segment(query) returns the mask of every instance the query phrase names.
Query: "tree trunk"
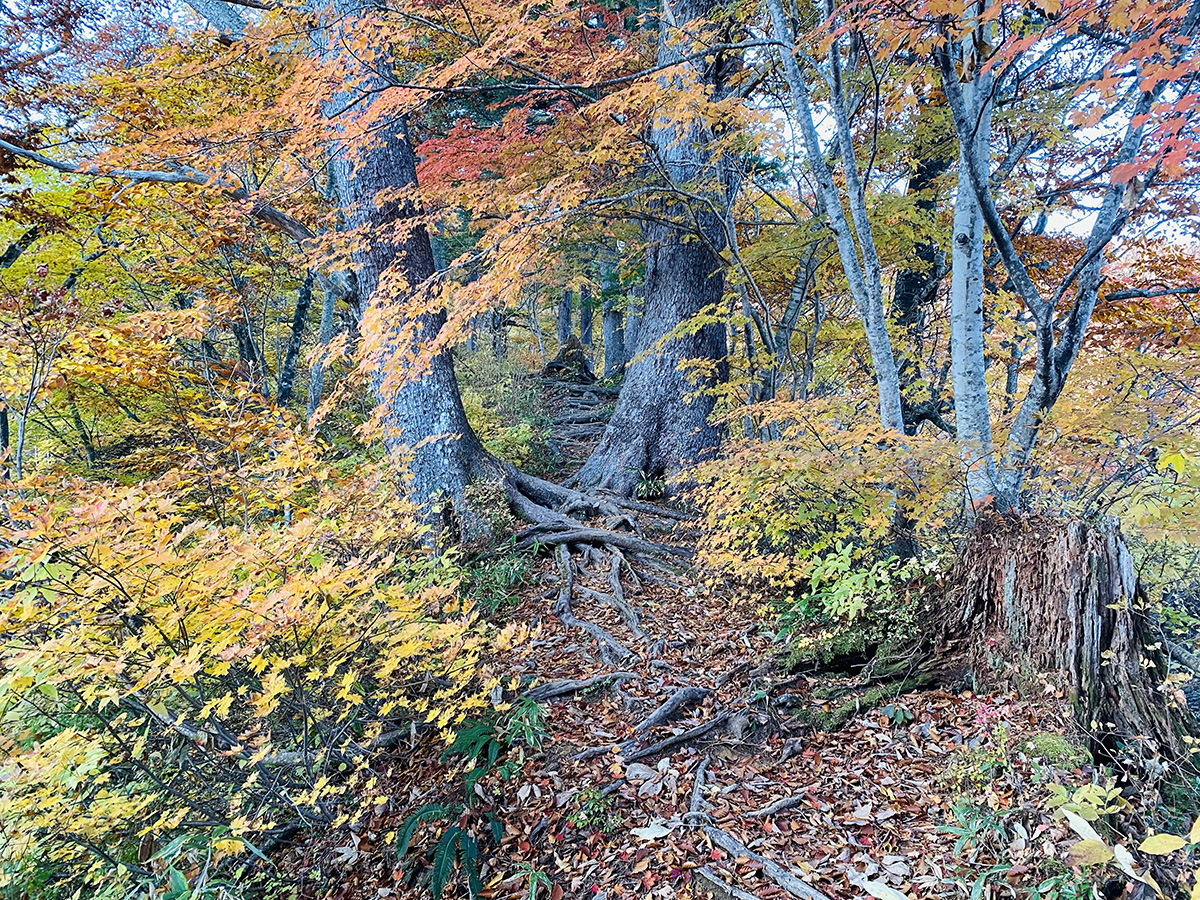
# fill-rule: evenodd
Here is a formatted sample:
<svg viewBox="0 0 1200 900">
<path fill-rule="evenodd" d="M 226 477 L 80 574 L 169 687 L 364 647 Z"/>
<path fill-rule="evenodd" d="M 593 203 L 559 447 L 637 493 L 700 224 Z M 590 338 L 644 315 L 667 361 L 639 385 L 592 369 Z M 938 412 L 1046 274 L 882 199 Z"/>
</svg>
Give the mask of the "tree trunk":
<svg viewBox="0 0 1200 900">
<path fill-rule="evenodd" d="M 722 376 L 726 349 L 724 327 L 713 323 L 694 332 L 670 340 L 629 365 L 613 417 L 607 425 L 602 440 L 578 475 L 582 487 L 598 487 L 627 497 L 634 494 L 642 477 L 656 480 L 678 472 L 718 445 L 721 430 L 708 421 L 715 401 L 680 364 L 693 360 L 717 361 L 718 377 Z M 648 348 L 668 332 L 706 306 L 720 301 L 724 289 L 720 263 L 700 241 L 688 241 L 673 227 L 649 226 L 646 274 L 647 310 L 640 327 L 642 346 Z"/>
<path fill-rule="evenodd" d="M 628 359 L 625 352 L 625 332 L 624 311 L 618 306 L 618 297 L 620 293 L 620 282 L 614 255 L 606 252 L 602 257 L 600 263 L 601 281 L 601 309 L 603 353 L 603 378 L 608 379 L 615 378 L 623 372 Z"/>
<path fill-rule="evenodd" d="M 627 304 L 624 311 L 623 346 L 623 353 L 626 367 L 636 358 L 640 348 L 639 342 L 645 304 L 645 284 L 632 289 L 627 296 Z"/>
<path fill-rule="evenodd" d="M 625 331 L 622 311 L 616 307 L 612 299 L 605 299 L 602 309 L 602 333 L 604 360 L 603 369 L 603 378 L 609 379 L 619 376 L 626 366 L 625 347 Z"/>
<path fill-rule="evenodd" d="M 443 311 L 425 313 L 409 320 L 399 310 L 415 291 L 424 291 L 436 272 L 431 242 L 425 226 L 413 223 L 420 211 L 411 199 L 396 199 L 399 189 L 416 185 L 415 160 L 404 119 L 392 118 L 384 124 L 373 121 L 367 143 L 346 148 L 336 157 L 334 174 L 340 207 L 350 229 L 360 231 L 366 238 L 354 256 L 359 298 L 369 311 L 363 318 L 364 342 L 374 354 L 372 382 L 377 401 L 383 408 L 384 443 L 390 451 L 406 459 L 411 476 L 408 492 L 415 502 L 441 520 L 451 511 L 458 513 L 457 531 L 468 538 L 486 531 L 486 523 L 463 502 L 464 492 L 475 478 L 495 471 L 491 460 L 467 422 L 449 352 L 438 353 L 419 377 L 409 369 L 414 351 L 435 339 L 446 319 Z M 346 10 L 352 18 L 360 12 L 357 0 Z M 369 113 L 369 103 L 359 115 Z"/>
<path fill-rule="evenodd" d="M 311 270 L 307 272 L 299 292 L 294 312 L 292 325 L 284 361 L 279 373 L 276 402 L 282 406 L 290 401 L 293 389 L 296 371 L 302 345 L 304 330 L 312 297 L 314 277 Z"/>
<path fill-rule="evenodd" d="M 572 334 L 572 314 L 573 310 L 572 295 L 570 289 L 564 289 L 562 296 L 557 308 L 557 321 L 556 332 L 557 340 L 560 351 L 566 345 Z"/>
<path fill-rule="evenodd" d="M 599 444 L 579 473 L 579 483 L 585 487 L 595 486 L 627 497 L 634 494 L 643 478 L 657 480 L 676 473 L 711 452 L 720 442 L 721 430 L 709 421 L 715 401 L 705 388 L 725 376 L 726 334 L 721 324 L 710 324 L 659 343 L 667 334 L 708 307 L 719 307 L 724 293 L 723 263 L 718 253 L 725 243 L 721 220 L 712 210 L 726 205 L 726 187 L 713 170 L 721 168 L 709 148 L 714 136 L 706 123 L 696 120 L 656 123 L 649 136 L 658 162 L 672 185 L 688 184 L 690 191 L 710 197 L 710 205 L 689 207 L 668 195 L 659 204 L 662 214 L 645 227 L 646 261 L 644 314 L 637 333 L 637 349 L 646 355 L 629 363 L 616 408 Z M 657 61 L 664 66 L 680 62 L 691 48 L 674 32 L 689 33 L 685 23 L 707 18 L 719 5 L 719 0 L 687 0 L 665 3 Z M 703 73 L 716 97 L 723 92 L 722 78 L 737 68 L 718 57 Z M 691 44 L 702 40 L 709 29 L 700 26 L 690 37 Z M 701 367 L 699 377 L 682 366 L 696 360 Z M 679 86 L 679 76 L 665 76 L 669 87 Z M 627 318 L 626 337 L 628 341 L 631 322 Z"/>
<path fill-rule="evenodd" d="M 593 347 L 593 325 L 594 313 L 590 288 L 586 285 L 581 287 L 579 295 L 579 334 L 581 343 L 588 348 Z"/>
<path fill-rule="evenodd" d="M 984 277 L 984 224 L 980 207 L 970 182 L 968 153 L 978 168 L 990 172 L 992 113 L 991 96 L 993 77 L 990 71 L 977 73 L 963 88 L 964 101 L 976 125 L 972 142 L 961 146 L 953 232 L 950 319 L 951 329 L 951 367 L 955 406 L 955 423 L 960 455 L 965 467 L 968 509 L 996 495 L 995 481 L 997 472 L 991 431 L 983 332 Z M 973 33 L 965 39 L 974 42 L 977 36 Z"/>
<path fill-rule="evenodd" d="M 1173 689 L 1163 690 L 1170 666 L 1158 644 L 1149 642 L 1144 595 L 1140 591 L 1129 550 L 1116 522 L 1095 524 L 1079 520 L 989 513 L 980 518 L 963 547 L 947 593 L 949 614 L 938 616 L 932 661 L 938 675 L 969 678 L 977 690 L 1023 688 L 1039 695 L 1048 686 L 1064 691 L 1081 728 L 1092 736 L 1093 750 L 1114 759 L 1161 757 L 1180 760 L 1185 756 L 1184 734 L 1196 734 L 1196 723 Z"/>
<path fill-rule="evenodd" d="M 318 343 L 322 349 L 321 356 L 314 361 L 310 369 L 308 396 L 306 409 L 310 419 L 320 405 L 324 390 L 324 378 L 326 367 L 325 351 L 334 336 L 334 321 L 336 301 L 336 294 L 327 285 L 323 285 L 323 296 L 318 338 Z"/>
</svg>

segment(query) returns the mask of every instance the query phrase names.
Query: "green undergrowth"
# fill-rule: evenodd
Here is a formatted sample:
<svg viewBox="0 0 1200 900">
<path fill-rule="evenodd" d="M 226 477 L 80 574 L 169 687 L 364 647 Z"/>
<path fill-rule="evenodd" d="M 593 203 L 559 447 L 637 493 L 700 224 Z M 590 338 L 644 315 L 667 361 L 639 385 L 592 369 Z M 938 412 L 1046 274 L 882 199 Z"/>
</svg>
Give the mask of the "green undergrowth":
<svg viewBox="0 0 1200 900">
<path fill-rule="evenodd" d="M 544 405 L 538 385 L 525 365 L 508 357 L 497 358 L 490 350 L 459 354 L 456 359 L 459 388 L 469 423 L 488 451 L 494 455 L 533 474 L 545 474 L 556 470 L 559 461 L 550 443 L 550 416 Z"/>
</svg>

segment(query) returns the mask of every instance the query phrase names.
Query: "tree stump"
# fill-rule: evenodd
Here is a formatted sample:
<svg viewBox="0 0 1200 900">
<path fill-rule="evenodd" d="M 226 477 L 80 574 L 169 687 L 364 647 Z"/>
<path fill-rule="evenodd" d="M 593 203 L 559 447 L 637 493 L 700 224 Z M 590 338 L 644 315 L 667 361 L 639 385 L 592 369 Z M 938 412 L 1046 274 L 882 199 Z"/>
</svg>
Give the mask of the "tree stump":
<svg viewBox="0 0 1200 900">
<path fill-rule="evenodd" d="M 1170 662 L 1159 641 L 1150 637 L 1145 595 L 1139 587 L 1130 551 L 1116 523 L 989 513 L 979 519 L 963 547 L 949 582 L 946 613 L 936 621 L 932 662 L 940 677 L 968 677 L 979 690 L 1032 685 L 1037 679 L 1065 692 L 1080 726 L 1091 736 L 1093 752 L 1115 759 L 1184 761 L 1189 753 L 1183 737 L 1196 734 L 1196 721 L 1187 709 L 1178 686 L 1169 682 Z"/>
<path fill-rule="evenodd" d="M 567 381 L 589 384 L 597 381 L 582 345 L 576 336 L 570 335 L 567 339 L 554 359 L 548 362 L 540 374 L 544 378 L 557 378 Z"/>
</svg>

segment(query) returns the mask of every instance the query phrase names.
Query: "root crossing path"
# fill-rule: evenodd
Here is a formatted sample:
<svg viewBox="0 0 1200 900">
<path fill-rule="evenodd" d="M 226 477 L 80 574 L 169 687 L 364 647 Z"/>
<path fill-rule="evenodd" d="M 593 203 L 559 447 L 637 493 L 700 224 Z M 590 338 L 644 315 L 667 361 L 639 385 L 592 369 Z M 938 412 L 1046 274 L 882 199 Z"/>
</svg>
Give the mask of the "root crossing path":
<svg viewBox="0 0 1200 900">
<path fill-rule="evenodd" d="M 603 548 L 559 548 L 543 556 L 539 578 L 508 620 L 533 624 L 528 638 L 508 659 L 508 672 L 525 683 L 524 695 L 542 704 L 550 738 L 516 781 L 504 786 L 507 828 L 497 854 L 495 896 L 528 896 L 528 883 L 514 873 L 534 867 L 571 898 L 663 897 L 842 899 L 898 890 L 915 899 L 949 886 L 959 862 L 944 824 L 952 821 L 952 794 L 944 785 L 947 761 L 986 739 L 989 717 L 1001 710 L 1016 734 L 1061 731 L 1067 724 L 1053 712 L 1013 698 L 977 697 L 933 691 L 880 699 L 852 710 L 839 730 L 824 732 L 812 725 L 844 700 L 822 701 L 815 681 L 781 671 L 774 660 L 780 649 L 759 611 L 704 586 L 675 562 L 657 569 L 643 561 L 627 563 Z M 903 718 L 880 712 L 889 701 L 903 706 Z M 669 538 L 686 536 L 686 525 L 675 522 Z"/>
</svg>

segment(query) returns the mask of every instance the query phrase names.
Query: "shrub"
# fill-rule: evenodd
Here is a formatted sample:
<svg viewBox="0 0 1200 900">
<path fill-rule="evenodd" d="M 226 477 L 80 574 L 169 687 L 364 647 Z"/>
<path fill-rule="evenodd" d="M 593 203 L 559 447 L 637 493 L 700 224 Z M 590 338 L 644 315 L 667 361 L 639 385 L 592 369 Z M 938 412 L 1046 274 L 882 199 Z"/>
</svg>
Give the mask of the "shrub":
<svg viewBox="0 0 1200 900">
<path fill-rule="evenodd" d="M 133 487 L 47 475 L 6 496 L 8 524 L 0 528 L 0 734 L 7 756 L 0 768 L 0 878 L 3 892 L 39 883 L 38 896 L 119 897 L 135 890 L 178 894 L 181 877 L 191 890 L 216 883 L 219 873 L 254 863 L 255 843 L 286 827 L 337 827 L 358 815 L 358 803 L 372 803 L 371 755 L 389 731 L 407 734 L 413 721 L 448 729 L 485 704 L 491 684 L 479 676 L 483 631 L 455 597 L 457 569 L 421 549 L 423 531 L 385 468 L 367 466 L 350 479 L 337 479 L 303 438 L 282 428 L 272 434 L 273 453 L 215 477 L 226 497 L 219 519 L 203 518 L 191 498 L 205 471 L 180 469 Z"/>
</svg>

